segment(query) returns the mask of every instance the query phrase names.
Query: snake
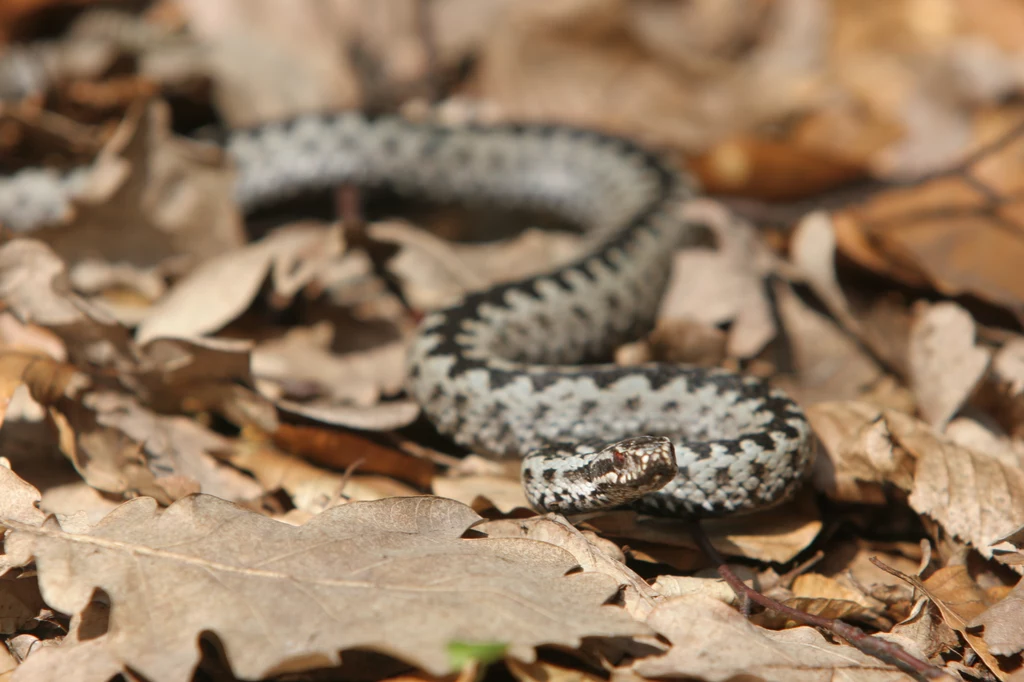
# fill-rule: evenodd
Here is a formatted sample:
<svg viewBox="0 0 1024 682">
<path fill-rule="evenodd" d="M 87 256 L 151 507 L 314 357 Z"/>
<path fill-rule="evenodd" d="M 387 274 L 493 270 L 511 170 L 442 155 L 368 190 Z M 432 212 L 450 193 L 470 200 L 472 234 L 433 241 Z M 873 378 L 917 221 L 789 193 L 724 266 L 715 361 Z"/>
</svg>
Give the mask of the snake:
<svg viewBox="0 0 1024 682">
<path fill-rule="evenodd" d="M 466 294 L 456 305 L 424 314 L 409 350 L 408 391 L 437 430 L 464 448 L 494 459 L 522 459 L 521 478 L 526 498 L 536 510 L 569 514 L 624 508 L 655 515 L 694 518 L 757 512 L 790 498 L 807 474 L 813 459 L 812 431 L 803 411 L 792 399 L 765 380 L 718 368 L 656 362 L 629 366 L 609 362 L 615 348 L 652 330 L 676 250 L 695 243 L 701 230 L 680 210 L 699 193 L 691 177 L 664 157 L 629 138 L 579 127 L 543 123 L 445 124 L 351 111 L 303 116 L 225 133 L 223 143 L 237 170 L 235 196 L 246 213 L 303 192 L 346 185 L 381 187 L 432 200 L 549 212 L 580 227 L 585 237 L 581 256 L 550 271 Z M 0 180 L 0 220 L 10 231 L 29 232 L 59 219 L 88 171 L 27 168 Z"/>
</svg>

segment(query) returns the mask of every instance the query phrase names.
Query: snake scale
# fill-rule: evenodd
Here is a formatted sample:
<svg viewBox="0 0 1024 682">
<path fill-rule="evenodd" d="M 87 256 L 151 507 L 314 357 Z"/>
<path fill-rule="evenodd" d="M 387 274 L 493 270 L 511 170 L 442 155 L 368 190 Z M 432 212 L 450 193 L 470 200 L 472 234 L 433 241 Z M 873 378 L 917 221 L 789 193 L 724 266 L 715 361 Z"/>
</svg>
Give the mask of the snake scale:
<svg viewBox="0 0 1024 682">
<path fill-rule="evenodd" d="M 238 169 L 236 194 L 244 211 L 305 191 L 345 183 L 380 186 L 436 200 L 472 202 L 549 211 L 586 228 L 587 255 L 557 270 L 467 295 L 458 305 L 427 315 L 411 347 L 409 391 L 438 430 L 471 450 L 495 458 L 523 457 L 522 478 L 528 499 L 536 508 L 569 513 L 626 505 L 661 515 L 710 516 L 759 510 L 789 497 L 812 462 L 811 432 L 802 411 L 791 399 L 757 379 L 716 369 L 660 364 L 633 366 L 582 363 L 609 358 L 615 346 L 649 331 L 668 278 L 674 249 L 692 242 L 695 230 L 680 218 L 679 205 L 695 193 L 687 177 L 652 153 L 626 139 L 581 129 L 546 125 L 440 126 L 352 112 L 304 117 L 228 134 L 226 146 Z M 60 216 L 84 173 L 29 169 L 0 180 L 0 220 L 11 230 L 30 231 Z"/>
</svg>

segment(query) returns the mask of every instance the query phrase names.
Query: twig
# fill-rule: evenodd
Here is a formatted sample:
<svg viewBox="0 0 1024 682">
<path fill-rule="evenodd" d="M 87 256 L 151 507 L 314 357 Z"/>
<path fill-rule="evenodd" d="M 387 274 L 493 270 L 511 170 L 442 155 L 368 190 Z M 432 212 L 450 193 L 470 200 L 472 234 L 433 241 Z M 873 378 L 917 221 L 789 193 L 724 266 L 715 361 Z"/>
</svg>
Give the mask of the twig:
<svg viewBox="0 0 1024 682">
<path fill-rule="evenodd" d="M 405 295 L 400 282 L 388 268 L 387 263 L 399 250 L 395 245 L 383 243 L 370 237 L 366 229 L 366 223 L 362 208 L 362 194 L 358 185 L 344 184 L 337 188 L 335 196 L 336 213 L 339 217 L 348 244 L 364 250 L 369 258 L 373 272 L 384 284 L 388 291 L 397 298 L 405 309 L 411 312 L 412 309 Z"/>
<path fill-rule="evenodd" d="M 414 4 L 415 18 L 417 29 L 423 48 L 426 62 L 423 80 L 425 95 L 431 105 L 437 104 L 441 97 L 441 80 L 439 72 L 439 61 L 435 28 L 431 16 L 431 0 L 417 0 Z"/>
<path fill-rule="evenodd" d="M 799 611 L 764 595 L 747 585 L 727 566 L 723 557 L 715 548 L 699 523 L 693 523 L 691 527 L 691 536 L 716 566 L 719 575 L 725 580 L 741 599 L 753 601 L 763 607 L 780 613 L 799 623 L 823 629 L 841 638 L 862 652 L 899 668 L 920 679 L 951 679 L 943 670 L 912 655 L 897 644 L 869 635 L 861 630 L 838 619 L 827 618 Z"/>
</svg>

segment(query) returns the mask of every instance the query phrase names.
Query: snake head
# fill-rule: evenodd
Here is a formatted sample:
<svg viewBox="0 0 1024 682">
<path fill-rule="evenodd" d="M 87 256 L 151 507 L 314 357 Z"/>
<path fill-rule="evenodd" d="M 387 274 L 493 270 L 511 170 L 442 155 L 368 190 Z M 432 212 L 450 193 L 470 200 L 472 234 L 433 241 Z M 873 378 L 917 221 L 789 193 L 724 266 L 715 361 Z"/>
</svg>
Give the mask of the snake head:
<svg viewBox="0 0 1024 682">
<path fill-rule="evenodd" d="M 555 446 L 531 452 L 524 460 L 522 467 L 524 490 L 531 505 L 538 510 L 571 514 L 605 510 L 624 506 L 662 488 L 676 477 L 678 470 L 675 460 L 675 449 L 670 439 L 664 437 L 642 436 L 620 441 L 603 447 L 583 445 L 568 450 Z"/>
<path fill-rule="evenodd" d="M 674 446 L 669 438 L 657 436 L 640 436 L 613 443 L 595 454 L 589 466 L 589 478 L 595 486 L 595 498 L 603 501 L 600 507 L 615 507 L 625 505 L 662 488 L 675 478 L 678 472 Z"/>
</svg>

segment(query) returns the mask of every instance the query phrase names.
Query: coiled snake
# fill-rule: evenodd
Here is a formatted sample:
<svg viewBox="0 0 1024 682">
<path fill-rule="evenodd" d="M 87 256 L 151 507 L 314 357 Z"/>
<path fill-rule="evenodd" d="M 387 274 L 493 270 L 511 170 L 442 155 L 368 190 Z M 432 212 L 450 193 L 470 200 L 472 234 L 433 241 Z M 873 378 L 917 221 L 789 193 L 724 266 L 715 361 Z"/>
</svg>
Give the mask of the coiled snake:
<svg viewBox="0 0 1024 682">
<path fill-rule="evenodd" d="M 720 370 L 656 364 L 629 367 L 579 362 L 609 357 L 615 346 L 649 330 L 669 274 L 673 250 L 691 240 L 694 231 L 679 218 L 678 205 L 693 193 L 686 178 L 654 155 L 624 139 L 564 126 L 510 125 L 453 128 L 347 113 L 307 117 L 230 134 L 226 145 L 238 168 L 237 198 L 246 210 L 307 190 L 345 183 L 379 185 L 440 200 L 477 201 L 547 210 L 586 227 L 592 246 L 586 256 L 556 271 L 468 295 L 459 305 L 427 315 L 411 348 L 409 391 L 438 430 L 474 451 L 496 458 L 523 457 L 522 478 L 529 500 L 540 509 L 573 512 L 630 504 L 644 511 L 671 515 L 706 516 L 761 509 L 786 498 L 797 486 L 811 462 L 810 428 L 798 405 L 760 380 Z M 0 181 L 0 219 L 11 229 L 29 231 L 61 214 L 83 173 L 60 174 L 43 169 L 30 169 Z"/>
</svg>

